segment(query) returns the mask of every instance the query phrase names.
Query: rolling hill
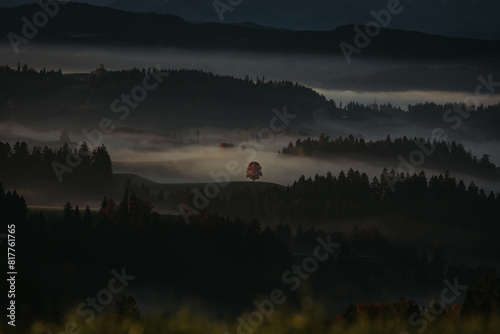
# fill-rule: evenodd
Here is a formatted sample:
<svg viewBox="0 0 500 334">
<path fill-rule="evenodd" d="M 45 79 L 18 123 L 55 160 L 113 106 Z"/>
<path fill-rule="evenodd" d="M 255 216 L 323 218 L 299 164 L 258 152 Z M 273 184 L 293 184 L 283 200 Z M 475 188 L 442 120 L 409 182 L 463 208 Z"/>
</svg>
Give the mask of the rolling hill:
<svg viewBox="0 0 500 334">
<path fill-rule="evenodd" d="M 203 50 L 226 50 L 273 53 L 315 54 L 330 54 L 343 58 L 340 43 L 354 44 L 356 33 L 352 25 L 342 26 L 330 31 L 295 31 L 280 29 L 269 29 L 248 25 L 237 25 L 214 23 L 204 23 L 200 24 L 190 23 L 176 16 L 169 15 L 134 13 L 103 7 L 99 7 L 83 4 L 70 3 L 62 7 L 60 11 L 45 27 L 41 28 L 31 43 L 72 44 L 114 45 L 133 46 L 159 46 Z M 493 41 L 443 37 L 415 32 L 389 29 L 385 29 L 360 52 L 359 57 L 415 59 L 423 60 L 454 59 L 487 54 L 500 54 L 500 43 Z M 23 24 L 21 18 L 25 16 L 30 18 L 41 8 L 37 5 L 27 5 L 13 8 L 0 8 L 0 34 L 4 43 L 9 43 L 8 33 L 21 34 Z"/>
<path fill-rule="evenodd" d="M 149 12 L 175 15 L 192 22 L 213 22 L 236 23 L 249 22 L 280 29 L 307 30 L 319 30 L 328 31 L 343 25 L 354 24 L 362 24 L 371 21 L 370 10 L 381 10 L 387 7 L 387 0 L 337 0 L 333 1 L 317 0 L 308 1 L 294 0 L 276 0 L 271 2 L 259 0 L 241 2 L 233 7 L 232 11 L 225 11 L 222 22 L 214 7 L 212 0 L 75 0 L 71 2 L 80 2 L 133 12 L 145 13 Z M 496 39 L 500 38 L 500 22 L 497 18 L 500 7 L 499 1 L 489 0 L 472 1 L 466 0 L 444 0 L 440 1 L 428 0 L 410 2 L 402 1 L 404 11 L 391 21 L 391 28 L 412 31 L 416 31 L 453 37 L 468 37 L 473 38 Z M 3 1 L 0 7 L 10 7 L 37 2 L 34 0 Z"/>
</svg>

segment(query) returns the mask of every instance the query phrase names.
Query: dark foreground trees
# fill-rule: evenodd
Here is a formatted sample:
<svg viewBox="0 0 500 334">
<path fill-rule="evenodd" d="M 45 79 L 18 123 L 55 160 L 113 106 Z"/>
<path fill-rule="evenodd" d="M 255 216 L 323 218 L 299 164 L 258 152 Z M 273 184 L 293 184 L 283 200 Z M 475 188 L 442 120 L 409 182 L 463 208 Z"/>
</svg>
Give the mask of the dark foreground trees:
<svg viewBox="0 0 500 334">
<path fill-rule="evenodd" d="M 139 198 L 130 190 L 125 190 L 120 201 L 105 198 L 99 212 L 84 211 L 83 218 L 76 213 L 77 204 L 66 203 L 64 210 L 59 211 L 60 218 L 46 218 L 41 214 L 28 212 L 23 198 L 13 192 L 0 191 L 0 204 L 2 215 L 10 218 L 2 221 L 5 225 L 15 222 L 19 240 L 17 265 L 30 275 L 19 275 L 17 302 L 26 319 L 49 319 L 55 308 L 63 314 L 74 312 L 74 307 L 104 287 L 112 269 L 126 268 L 127 273 L 136 277 L 130 284 L 135 291 L 152 291 L 159 295 L 167 291 L 178 291 L 170 297 L 182 301 L 185 294 L 199 297 L 230 312 L 245 309 L 260 295 L 266 295 L 277 287 L 287 292 L 291 281 L 284 282 L 282 276 L 287 271 L 287 279 L 299 280 L 301 288 L 296 292 L 287 294 L 287 304 L 300 308 L 303 293 L 313 296 L 315 303 L 332 301 L 343 303 L 356 299 L 377 298 L 390 290 L 399 295 L 424 293 L 428 289 L 442 289 L 442 279 L 458 276 L 462 284 L 473 284 L 484 272 L 499 277 L 495 267 L 484 265 L 473 269 L 462 265 L 450 265 L 435 255 L 432 260 L 408 248 L 393 245 L 378 231 L 353 228 L 351 232 L 334 232 L 330 234 L 312 227 L 292 229 L 286 224 L 262 227 L 257 220 L 228 219 L 214 214 L 201 213 L 191 217 L 188 225 L 182 217 L 170 215 L 162 216 L 153 212 L 148 202 Z M 317 237 L 340 244 L 340 253 L 318 265 L 317 271 L 306 274 L 308 279 L 297 279 L 292 266 L 302 265 L 304 256 L 313 256 L 313 251 L 318 245 Z M 131 298 L 116 296 L 117 306 L 115 310 L 118 316 L 124 318 L 136 318 L 139 300 L 135 304 Z M 488 295 L 490 290 L 481 288 Z M 367 306 L 366 310 L 376 312 Z M 4 280 L 1 287 L 6 289 Z"/>
</svg>

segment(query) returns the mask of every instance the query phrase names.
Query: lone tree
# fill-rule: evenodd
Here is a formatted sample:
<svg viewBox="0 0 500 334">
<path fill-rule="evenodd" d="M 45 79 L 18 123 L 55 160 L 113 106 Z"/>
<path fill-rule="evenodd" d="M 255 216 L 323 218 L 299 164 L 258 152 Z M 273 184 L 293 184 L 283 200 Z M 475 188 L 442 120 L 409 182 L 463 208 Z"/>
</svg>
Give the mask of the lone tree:
<svg viewBox="0 0 500 334">
<path fill-rule="evenodd" d="M 251 162 L 248 166 L 246 172 L 246 177 L 252 179 L 253 182 L 261 177 L 262 177 L 262 169 L 261 165 L 257 162 Z"/>
</svg>

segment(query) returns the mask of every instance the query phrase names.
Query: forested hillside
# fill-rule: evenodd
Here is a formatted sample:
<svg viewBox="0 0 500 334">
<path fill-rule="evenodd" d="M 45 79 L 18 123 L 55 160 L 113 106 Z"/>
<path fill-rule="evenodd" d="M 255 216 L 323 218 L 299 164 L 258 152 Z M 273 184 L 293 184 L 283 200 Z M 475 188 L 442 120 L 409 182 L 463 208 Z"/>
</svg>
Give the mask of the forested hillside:
<svg viewBox="0 0 500 334">
<path fill-rule="evenodd" d="M 474 175 L 495 180 L 500 177 L 500 168 L 489 161 L 489 157 L 486 153 L 479 159 L 470 152 L 466 151 L 463 145 L 454 141 L 450 142 L 418 138 L 407 138 L 406 136 L 393 139 L 388 135 L 385 140 L 366 141 L 362 138 L 355 138 L 353 134 L 346 137 L 331 138 L 323 134 L 317 139 L 298 139 L 294 144 L 290 142 L 288 146 L 283 148 L 280 153 L 286 156 L 300 156 L 324 159 L 335 159 L 341 157 L 351 157 L 358 160 L 367 161 L 371 159 L 393 159 L 400 156 L 409 157 L 414 150 L 427 153 L 424 157 L 423 165 L 441 170 L 445 170 L 452 165 L 454 171 L 464 172 Z"/>
</svg>

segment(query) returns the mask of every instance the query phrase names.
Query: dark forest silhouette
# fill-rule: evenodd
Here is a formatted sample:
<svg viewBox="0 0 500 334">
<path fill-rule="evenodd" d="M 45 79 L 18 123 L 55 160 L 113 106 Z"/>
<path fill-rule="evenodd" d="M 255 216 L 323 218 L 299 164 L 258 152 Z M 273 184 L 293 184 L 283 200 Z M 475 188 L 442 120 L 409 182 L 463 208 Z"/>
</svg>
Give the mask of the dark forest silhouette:
<svg viewBox="0 0 500 334">
<path fill-rule="evenodd" d="M 410 219 L 420 219 L 440 224 L 449 224 L 453 226 L 478 224 L 486 226 L 497 226 L 496 222 L 500 220 L 500 194 L 487 193 L 472 182 L 468 185 L 446 173 L 429 177 L 423 172 L 414 175 L 404 174 L 398 175 L 393 171 L 384 170 L 380 177 L 374 177 L 371 182 L 365 173 L 351 169 L 346 173 L 342 171 L 336 176 L 329 173 L 325 176 L 316 175 L 313 179 L 302 177 L 286 188 L 271 186 L 263 191 L 246 188 L 229 196 L 224 197 L 220 196 L 210 201 L 209 209 L 230 216 L 238 214 L 243 217 L 271 220 L 281 220 L 303 222 L 331 221 L 358 218 L 372 218 L 382 216 L 398 215 Z M 192 206 L 193 193 L 180 190 L 167 195 L 168 203 L 184 203 Z"/>
<path fill-rule="evenodd" d="M 423 172 L 411 175 L 384 170 L 381 176 L 370 180 L 365 173 L 355 170 L 310 178 L 302 177 L 288 187 L 269 186 L 265 189 L 246 187 L 211 199 L 207 209 L 189 217 L 188 224 L 180 215 L 163 215 L 154 211 L 155 207 L 177 210 L 180 203 L 193 206 L 193 192 L 183 189 L 153 194 L 146 186 L 126 182 L 119 197 L 109 191 L 113 184 L 113 164 L 105 146 L 91 148 L 85 144 L 73 148 L 66 144 L 59 148 L 33 147 L 19 141 L 14 144 L 0 142 L 0 179 L 9 191 L 0 186 L 0 213 L 4 225 L 16 224 L 17 267 L 23 274 L 18 277 L 19 324 L 51 318 L 61 321 L 61 315 L 101 289 L 110 269 L 126 267 L 129 272 L 137 274 L 137 288 L 174 291 L 171 298 L 180 303 L 186 295 L 199 296 L 214 308 L 228 314 L 245 310 L 255 298 L 283 285 L 282 274 L 306 255 L 311 255 L 319 236 L 340 244 L 340 252 L 319 268 L 303 286 L 314 300 L 327 302 L 360 299 L 384 299 L 387 290 L 402 295 L 422 295 L 429 291 L 442 289 L 443 279 L 453 280 L 458 275 L 461 283 L 470 285 L 461 309 L 454 308 L 448 311 L 463 316 L 470 314 L 498 314 L 498 272 L 494 266 L 483 264 L 471 267 L 462 263 L 450 263 L 438 252 L 417 250 L 404 244 L 394 244 L 377 229 L 352 227 L 349 231 L 337 231 L 335 222 L 389 217 L 403 224 L 416 221 L 429 226 L 469 231 L 478 230 L 484 240 L 499 233 L 500 195 L 480 189 L 473 183 L 467 184 L 447 174 L 428 176 Z M 396 115 L 419 121 L 435 120 L 451 105 L 431 106 L 429 112 L 418 104 L 405 113 L 396 108 L 376 108 L 351 102 L 343 110 L 310 89 L 294 83 L 234 78 L 196 71 L 171 71 L 168 80 L 154 91 L 146 103 L 158 103 L 169 97 L 171 105 L 182 105 L 181 110 L 200 115 L 202 105 L 208 115 L 222 104 L 235 105 L 244 100 L 249 104 L 233 109 L 236 118 L 240 111 L 257 109 L 264 115 L 269 116 L 269 108 L 259 110 L 259 106 L 278 105 L 292 96 L 295 110 L 308 117 L 310 108 L 324 108 L 333 119 L 340 119 L 347 114 L 360 121 L 368 117 L 389 118 Z M 351 136 L 332 140 L 323 135 L 319 140 L 300 140 L 284 149 L 283 154 L 328 157 L 338 154 L 372 154 L 392 158 L 414 149 L 414 142 L 407 138 L 388 139 L 369 143 Z M 42 93 L 33 97 L 40 100 L 61 90 L 61 72 L 33 71 L 25 65 L 16 70 L 3 67 L 0 71 L 13 82 L 12 89 L 3 89 L 0 101 L 3 106 L 23 102 L 23 90 L 34 89 Z M 146 75 L 146 70 L 110 71 L 92 75 L 84 92 L 90 101 L 104 102 L 135 85 Z M 98 210 L 92 211 L 85 202 L 61 201 L 60 216 L 50 216 L 36 210 L 29 210 L 25 199 L 13 189 L 21 188 L 66 194 L 79 192 L 102 200 Z M 441 163 L 452 161 L 489 176 L 499 172 L 486 156 L 476 159 L 458 143 L 436 142 L 436 153 L 428 159 Z M 374 317 L 395 311 L 406 315 L 418 307 L 412 300 L 403 300 L 398 303 L 354 303 L 336 319 L 354 322 L 363 315 Z M 116 305 L 116 315 L 137 318 L 141 315 L 133 297 L 122 297 Z M 471 125 L 495 119 L 499 106 L 479 107 L 470 115 Z M 66 165 L 70 156 L 80 156 L 81 162 L 59 182 L 52 167 L 55 162 Z M 495 255 L 499 248 L 486 242 L 479 247 L 472 240 L 474 256 L 486 250 Z M 301 306 L 301 294 L 296 294 L 288 301 L 298 310 Z M 330 224 L 329 233 L 313 226 L 318 222 Z M 7 282 L 2 280 L 0 287 L 5 292 Z M 2 88 L 6 88 L 10 82 L 1 80 Z"/>
<path fill-rule="evenodd" d="M 54 190 L 69 189 L 77 193 L 96 192 L 105 192 L 112 183 L 112 162 L 105 146 L 100 146 L 91 150 L 87 143 L 83 142 L 78 149 L 72 149 L 67 143 L 55 150 L 48 147 L 35 146 L 30 149 L 26 142 L 17 142 L 12 146 L 8 143 L 0 142 L 0 179 L 10 187 L 50 188 Z M 62 174 L 62 182 L 57 178 L 58 173 Z M 67 172 L 61 172 L 61 168 L 68 168 Z M 81 161 L 75 167 L 75 161 Z"/>
<path fill-rule="evenodd" d="M 383 159 L 397 159 L 400 155 L 408 158 L 413 150 L 421 150 L 422 145 L 430 153 L 425 156 L 424 166 L 436 167 L 442 170 L 453 165 L 453 172 L 465 172 L 482 177 L 497 179 L 500 175 L 500 168 L 489 161 L 489 155 L 485 154 L 479 159 L 470 151 L 466 151 L 463 145 L 455 141 L 449 142 L 442 140 L 432 140 L 417 137 L 409 138 L 405 136 L 393 139 L 388 135 L 386 139 L 372 141 L 350 135 L 345 137 L 331 138 L 322 133 L 318 139 L 298 139 L 294 144 L 290 142 L 288 146 L 283 148 L 280 153 L 285 155 L 332 159 L 348 156 L 365 161 L 372 159 L 376 161 Z"/>
<path fill-rule="evenodd" d="M 480 130 L 483 136 L 497 139 L 500 129 L 500 104 L 486 106 L 482 105 L 470 106 L 463 104 L 438 104 L 430 102 L 408 105 L 408 112 L 389 104 L 378 105 L 347 102 L 341 108 L 332 100 L 303 85 L 287 81 L 270 81 L 264 77 L 251 78 L 247 76 L 242 79 L 195 70 L 184 70 L 162 69 L 170 75 L 156 88 L 148 93 L 148 98 L 141 103 L 141 107 L 161 107 L 163 112 L 155 115 L 155 119 L 167 119 L 181 115 L 191 118 L 202 119 L 238 120 L 243 115 L 251 115 L 255 119 L 268 119 L 272 108 L 286 105 L 290 113 L 299 115 L 301 123 L 313 119 L 313 111 L 323 111 L 324 116 L 340 122 L 353 121 L 372 122 L 376 120 L 390 121 L 395 120 L 416 124 L 446 124 L 443 118 L 446 114 L 451 127 L 458 125 L 452 119 L 460 109 L 461 116 L 467 117 L 467 127 Z M 9 106 L 20 105 L 48 98 L 57 94 L 63 94 L 66 86 L 73 85 L 71 78 L 67 85 L 61 71 L 34 70 L 27 65 L 19 65 L 16 70 L 4 65 L 0 69 L 0 108 L 4 108 L 5 115 L 16 116 Z M 83 82 L 83 89 L 78 90 L 83 100 L 89 103 L 110 103 L 123 93 L 142 83 L 144 77 L 160 69 L 135 69 L 114 71 L 104 70 L 97 73 L 92 72 L 87 82 Z M 447 114 L 448 110 L 454 113 Z"/>
<path fill-rule="evenodd" d="M 24 199 L 14 192 L 6 192 L 0 186 L 0 208 L 7 224 L 15 222 L 18 238 L 18 267 L 30 275 L 18 276 L 19 303 L 30 302 L 30 311 L 21 315 L 25 321 L 51 316 L 53 309 L 63 313 L 66 308 L 100 288 L 110 266 L 119 267 L 126 266 L 128 272 L 140 273 L 134 284 L 156 287 L 159 291 L 168 286 L 179 292 L 197 294 L 208 301 L 230 305 L 229 310 L 243 308 L 258 294 L 267 292 L 282 285 L 281 274 L 297 260 L 294 254 L 310 253 L 317 245 L 317 237 L 328 238 L 326 233 L 313 227 L 304 230 L 301 226 L 294 233 L 286 223 L 264 228 L 255 220 L 244 221 L 237 217 L 229 219 L 213 214 L 202 213 L 192 217 L 188 225 L 180 216 L 161 216 L 151 210 L 151 205 L 126 188 L 119 203 L 105 198 L 98 213 L 91 212 L 88 207 L 82 212 L 67 202 L 62 210 L 63 214 L 60 220 L 47 220 L 42 213 L 28 211 Z M 484 297 L 484 287 L 498 291 L 496 281 L 487 278 L 499 276 L 494 266 L 482 265 L 472 268 L 459 264 L 449 264 L 436 253 L 431 261 L 425 252 L 419 253 L 405 246 L 394 246 L 377 231 L 354 228 L 350 233 L 335 232 L 331 234 L 331 240 L 340 244 L 339 253 L 319 268 L 317 273 L 308 280 L 308 292 L 323 301 L 371 295 L 379 296 L 385 288 L 410 294 L 441 287 L 443 278 L 451 280 L 458 275 L 463 284 L 479 283 L 468 292 L 464 305 L 464 312 L 472 314 L 476 312 L 498 312 L 495 294 Z M 364 312 L 381 312 L 392 304 L 374 305 L 368 303 L 347 309 L 341 319 L 351 319 Z M 118 311 L 137 318 L 139 310 L 134 306 Z M 415 302 L 408 301 L 399 306 L 415 310 Z M 327 288 L 338 285 L 343 286 L 342 292 Z M 299 296 L 290 303 L 300 305 Z"/>
<path fill-rule="evenodd" d="M 0 66 L 0 105 L 8 105 L 22 101 L 24 103 L 40 99 L 52 94 L 60 89 L 63 84 L 63 78 L 61 70 L 56 71 L 52 70 L 48 71 L 44 69 L 37 71 L 30 67 L 26 64 L 22 65 L 18 63 L 17 68 L 13 69 L 8 66 Z"/>
</svg>

